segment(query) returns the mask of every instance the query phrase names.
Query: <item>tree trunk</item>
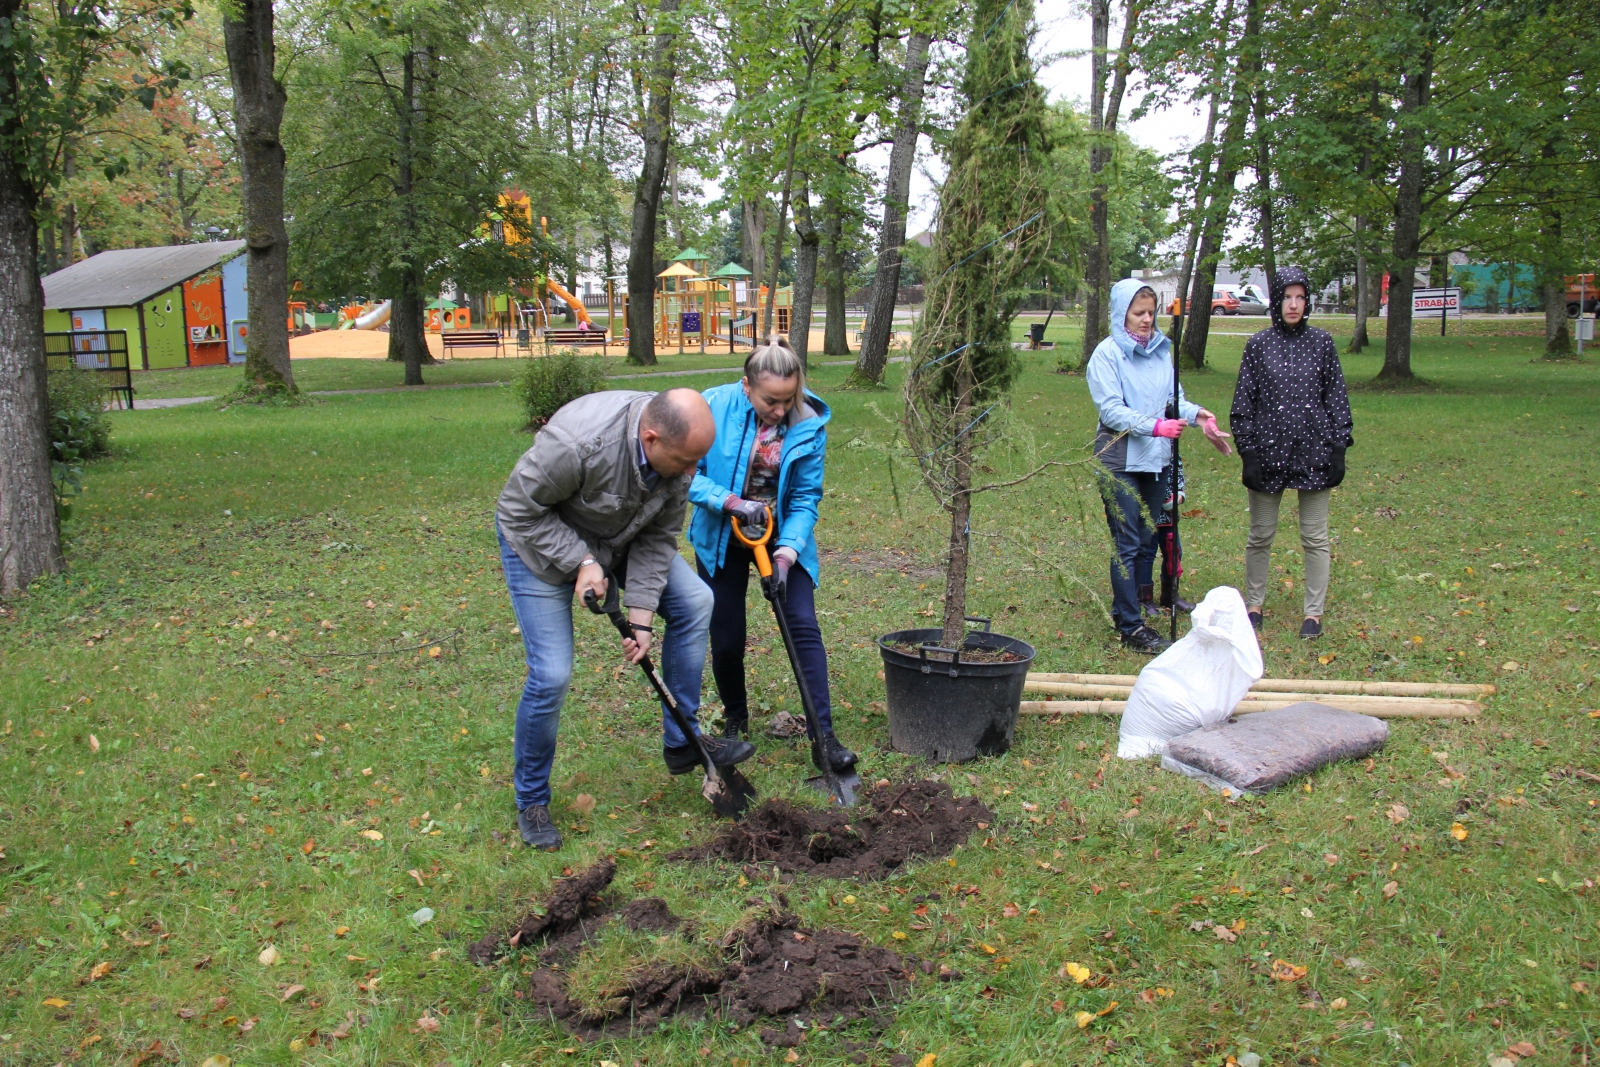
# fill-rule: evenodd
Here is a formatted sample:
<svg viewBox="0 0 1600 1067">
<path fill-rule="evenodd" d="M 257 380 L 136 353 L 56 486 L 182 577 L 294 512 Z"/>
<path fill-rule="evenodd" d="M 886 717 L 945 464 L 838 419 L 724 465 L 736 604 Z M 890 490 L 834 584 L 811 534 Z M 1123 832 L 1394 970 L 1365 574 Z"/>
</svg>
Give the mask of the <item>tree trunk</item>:
<svg viewBox="0 0 1600 1067">
<path fill-rule="evenodd" d="M 1547 280 L 1543 287 L 1545 322 L 1545 338 L 1546 344 L 1544 354 L 1546 358 L 1566 358 L 1572 356 L 1573 342 L 1567 315 L 1566 289 L 1563 277 L 1557 276 L 1552 280 Z"/>
<path fill-rule="evenodd" d="M 0 306 L 6 310 L 0 317 L 0 597 L 15 597 L 40 575 L 59 573 L 64 566 L 55 501 L 49 440 L 47 382 L 43 329 L 43 294 L 38 271 L 37 224 L 34 211 L 38 199 L 8 153 L 0 153 Z M 0 19 L 14 18 L 18 9 L 16 0 L 0 0 Z M 15 82 L 0 83 L 0 105 L 15 100 Z"/>
<path fill-rule="evenodd" d="M 751 284 L 759 287 L 765 274 L 765 255 L 766 205 L 764 199 L 759 201 L 745 201 L 742 205 L 742 226 L 741 241 L 744 253 L 744 265 L 751 273 Z"/>
<path fill-rule="evenodd" d="M 1232 207 L 1246 125 L 1250 114 L 1252 85 L 1260 68 L 1259 42 L 1261 23 L 1261 0 L 1246 0 L 1244 24 L 1234 86 L 1219 154 L 1218 172 L 1210 187 L 1213 191 L 1205 218 L 1197 255 L 1196 271 L 1186 308 L 1194 313 L 1186 316 L 1183 353 L 1194 368 L 1204 368 L 1216 272 Z"/>
<path fill-rule="evenodd" d="M 680 0 L 661 0 L 649 72 L 648 100 L 643 118 L 643 161 L 633 203 L 628 270 L 629 299 L 628 306 L 629 344 L 628 362 L 640 365 L 655 365 L 655 244 L 659 211 L 672 130 L 672 96 L 676 75 L 676 30 L 665 26 L 676 21 Z"/>
<path fill-rule="evenodd" d="M 1091 0 L 1089 7 L 1091 19 L 1091 79 L 1089 109 L 1090 144 L 1089 151 L 1091 232 L 1085 248 L 1084 275 L 1085 297 L 1085 317 L 1081 356 L 1082 365 L 1086 368 L 1094 350 L 1108 333 L 1107 302 L 1110 265 L 1105 262 L 1109 250 L 1107 186 L 1101 179 L 1107 154 L 1102 143 L 1107 74 L 1106 64 L 1110 21 L 1110 0 Z"/>
<path fill-rule="evenodd" d="M 1192 219 L 1180 268 L 1180 277 L 1177 291 L 1179 312 L 1174 317 L 1170 339 L 1175 348 L 1182 340 L 1184 324 L 1189 313 L 1189 293 L 1198 241 L 1206 213 L 1211 175 L 1212 154 L 1219 109 L 1220 89 L 1213 87 L 1205 135 L 1199 148 L 1201 166 L 1196 177 L 1195 213 Z M 1231 11 L 1230 3 L 1226 9 L 1224 24 Z"/>
<path fill-rule="evenodd" d="M 808 176 L 802 172 L 795 202 L 795 228 L 797 239 L 796 272 L 792 296 L 789 338 L 791 347 L 800 358 L 802 365 L 808 366 L 808 354 L 815 286 L 820 249 L 820 235 L 813 220 L 809 199 Z"/>
<path fill-rule="evenodd" d="M 1274 208 L 1271 178 L 1271 160 L 1266 128 L 1267 109 L 1265 87 L 1257 89 L 1254 100 L 1254 113 L 1257 154 L 1255 166 L 1257 181 L 1259 232 L 1264 268 L 1267 279 L 1269 293 L 1276 288 L 1277 276 L 1274 224 Z"/>
<path fill-rule="evenodd" d="M 1365 236 L 1366 220 L 1364 216 L 1356 216 L 1354 220 L 1354 230 L 1356 249 L 1355 280 L 1356 295 L 1354 328 L 1351 340 L 1346 350 L 1350 354 L 1361 353 L 1370 343 L 1368 332 L 1368 320 L 1370 313 L 1368 298 L 1368 263 L 1365 250 Z"/>
<path fill-rule="evenodd" d="M 804 106 L 795 117 L 796 128 L 791 132 L 787 149 L 785 170 L 781 190 L 780 207 L 774 238 L 773 260 L 770 266 L 770 279 L 764 306 L 761 341 L 776 334 L 774 312 L 781 267 L 781 262 L 793 184 L 795 154 L 799 135 L 799 124 L 804 114 Z M 795 310 L 791 302 L 791 317 Z"/>
<path fill-rule="evenodd" d="M 248 334 L 246 344 L 245 379 L 257 392 L 296 391 L 289 354 L 287 318 L 288 288 L 288 239 L 283 217 L 285 156 L 279 133 L 287 94 L 276 76 L 272 0 L 239 0 L 237 6 L 225 5 L 223 26 L 233 89 L 233 113 L 240 155 L 243 220 L 248 252 Z"/>
<path fill-rule="evenodd" d="M 823 222 L 825 232 L 826 310 L 823 349 L 825 355 L 850 355 L 846 317 L 846 284 L 842 243 L 842 209 L 840 204 L 832 198 L 825 198 Z"/>
<path fill-rule="evenodd" d="M 911 173 L 921 125 L 921 109 L 931 38 L 926 32 L 912 32 L 907 41 L 904 77 L 900 92 L 900 103 L 885 187 L 883 223 L 863 342 L 852 378 L 861 384 L 881 382 L 886 365 L 900 278 L 901 250 L 904 245 Z"/>
<path fill-rule="evenodd" d="M 1384 360 L 1378 379 L 1393 382 L 1408 382 L 1414 378 L 1411 366 L 1411 349 L 1415 276 L 1420 240 L 1423 174 L 1426 163 L 1423 132 L 1419 127 L 1418 113 L 1428 105 L 1434 56 L 1430 48 L 1418 58 L 1419 67 L 1405 75 L 1401 96 L 1400 116 L 1400 175 L 1394 203 L 1394 226 Z"/>
<path fill-rule="evenodd" d="M 947 507 L 950 517 L 942 638 L 944 647 L 960 650 L 965 639 L 965 621 L 970 554 L 970 531 L 973 437 L 971 433 L 960 433 L 954 443 L 951 474 L 954 491 Z M 973 378 L 971 370 L 964 361 L 958 384 L 955 425 L 966 426 L 972 407 Z"/>
</svg>

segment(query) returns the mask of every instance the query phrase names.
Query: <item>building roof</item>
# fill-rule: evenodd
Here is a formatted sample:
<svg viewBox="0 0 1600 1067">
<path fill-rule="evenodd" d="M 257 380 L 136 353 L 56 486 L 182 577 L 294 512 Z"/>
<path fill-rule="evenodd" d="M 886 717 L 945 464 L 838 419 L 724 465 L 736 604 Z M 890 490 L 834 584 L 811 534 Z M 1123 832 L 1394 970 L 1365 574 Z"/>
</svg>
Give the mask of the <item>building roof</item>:
<svg viewBox="0 0 1600 1067">
<path fill-rule="evenodd" d="M 750 277 L 752 273 L 735 262 L 730 262 L 710 274 L 712 278 L 735 277 Z"/>
<path fill-rule="evenodd" d="M 673 262 L 684 262 L 705 260 L 709 258 L 706 254 L 696 249 L 691 246 L 673 257 Z"/>
<path fill-rule="evenodd" d="M 658 277 L 664 278 L 671 277 L 678 277 L 695 278 L 699 277 L 698 273 L 683 263 L 674 261 L 667 269 L 659 273 Z"/>
<path fill-rule="evenodd" d="M 106 251 L 43 278 L 46 309 L 82 309 L 135 306 L 232 258 L 246 247 L 244 240 Z"/>
</svg>

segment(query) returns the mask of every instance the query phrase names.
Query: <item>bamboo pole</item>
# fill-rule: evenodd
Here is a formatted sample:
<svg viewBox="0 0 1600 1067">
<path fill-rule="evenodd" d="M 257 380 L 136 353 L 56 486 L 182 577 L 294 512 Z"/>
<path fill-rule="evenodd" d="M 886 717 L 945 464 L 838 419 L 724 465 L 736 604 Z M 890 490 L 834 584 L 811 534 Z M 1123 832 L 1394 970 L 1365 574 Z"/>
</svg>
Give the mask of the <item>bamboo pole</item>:
<svg viewBox="0 0 1600 1067">
<path fill-rule="evenodd" d="M 1482 707 L 1474 701 L 1414 698 L 1402 701 L 1368 697 L 1355 697 L 1342 702 L 1340 709 L 1385 719 L 1477 719 Z M 1022 701 L 1020 707 L 1021 714 L 1051 716 L 1122 715 L 1127 701 L 1113 700 L 1064 701 Z M 1230 714 L 1241 715 L 1280 709 L 1301 701 L 1263 698 L 1242 700 Z"/>
<path fill-rule="evenodd" d="M 1299 693 L 1332 693 L 1383 696 L 1477 697 L 1494 695 L 1498 688 L 1492 684 L 1460 684 L 1412 682 L 1325 680 L 1303 679 L 1261 679 L 1252 686 L 1251 692 L 1264 693 L 1294 692 Z M 1124 687 L 1131 688 L 1138 678 L 1134 675 L 1116 675 L 1030 672 L 1027 677 L 1030 689 L 1035 682 L 1052 682 Z"/>
<path fill-rule="evenodd" d="M 1336 700 L 1341 708 L 1357 701 L 1370 706 L 1394 705 L 1402 707 L 1410 703 L 1440 698 L 1376 695 L 1344 695 L 1308 692 L 1263 693 L 1252 690 L 1245 700 L 1271 700 L 1281 702 L 1309 701 L 1325 703 Z M 1056 682 L 1027 682 L 1024 690 L 1062 696 L 1088 698 L 1127 699 L 1131 692 L 1131 687 L 1108 685 L 1090 685 Z"/>
</svg>

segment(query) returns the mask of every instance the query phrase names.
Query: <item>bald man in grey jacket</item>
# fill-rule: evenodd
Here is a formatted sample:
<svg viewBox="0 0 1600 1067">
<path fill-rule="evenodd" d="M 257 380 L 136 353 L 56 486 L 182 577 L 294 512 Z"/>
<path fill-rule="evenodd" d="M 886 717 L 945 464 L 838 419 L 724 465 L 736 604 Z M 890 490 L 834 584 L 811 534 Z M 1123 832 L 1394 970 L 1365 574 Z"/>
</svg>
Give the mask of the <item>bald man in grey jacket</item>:
<svg viewBox="0 0 1600 1067">
<path fill-rule="evenodd" d="M 590 591 L 605 596 L 608 570 L 619 581 L 634 636 L 623 641 L 624 656 L 636 664 L 650 652 L 657 614 L 665 624 L 660 657 L 662 679 L 686 717 L 696 727 L 712 602 L 712 592 L 678 553 L 677 542 L 685 520 L 688 490 L 698 463 L 714 443 L 715 425 L 706 402 L 696 390 L 675 389 L 662 393 L 603 391 L 570 402 L 554 415 L 516 465 L 500 497 L 496 517 L 506 582 L 524 641 L 528 674 L 516 717 L 514 778 L 521 836 L 530 847 L 558 849 L 563 841 L 549 814 L 551 771 L 561 708 L 571 679 L 573 651 L 572 601 Z M 663 756 L 671 774 L 684 774 L 700 766 L 698 752 L 663 707 Z M 747 741 L 704 737 L 718 765 L 738 764 L 755 752 Z"/>
</svg>

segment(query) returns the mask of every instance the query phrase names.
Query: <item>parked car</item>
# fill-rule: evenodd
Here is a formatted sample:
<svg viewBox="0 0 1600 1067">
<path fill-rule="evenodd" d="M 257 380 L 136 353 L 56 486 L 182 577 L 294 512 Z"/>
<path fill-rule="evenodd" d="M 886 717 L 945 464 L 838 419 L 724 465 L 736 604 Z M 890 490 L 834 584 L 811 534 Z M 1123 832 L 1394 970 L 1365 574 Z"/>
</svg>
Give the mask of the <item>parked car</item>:
<svg viewBox="0 0 1600 1067">
<path fill-rule="evenodd" d="M 1581 313 L 1600 313 L 1600 294 L 1596 288 L 1596 274 L 1568 276 L 1564 279 L 1566 287 L 1566 313 L 1569 318 L 1576 318 Z"/>
<path fill-rule="evenodd" d="M 1218 288 L 1213 291 L 1211 312 L 1213 316 L 1218 314 L 1235 315 L 1240 314 L 1241 301 L 1232 293 L 1224 289 Z"/>
</svg>

